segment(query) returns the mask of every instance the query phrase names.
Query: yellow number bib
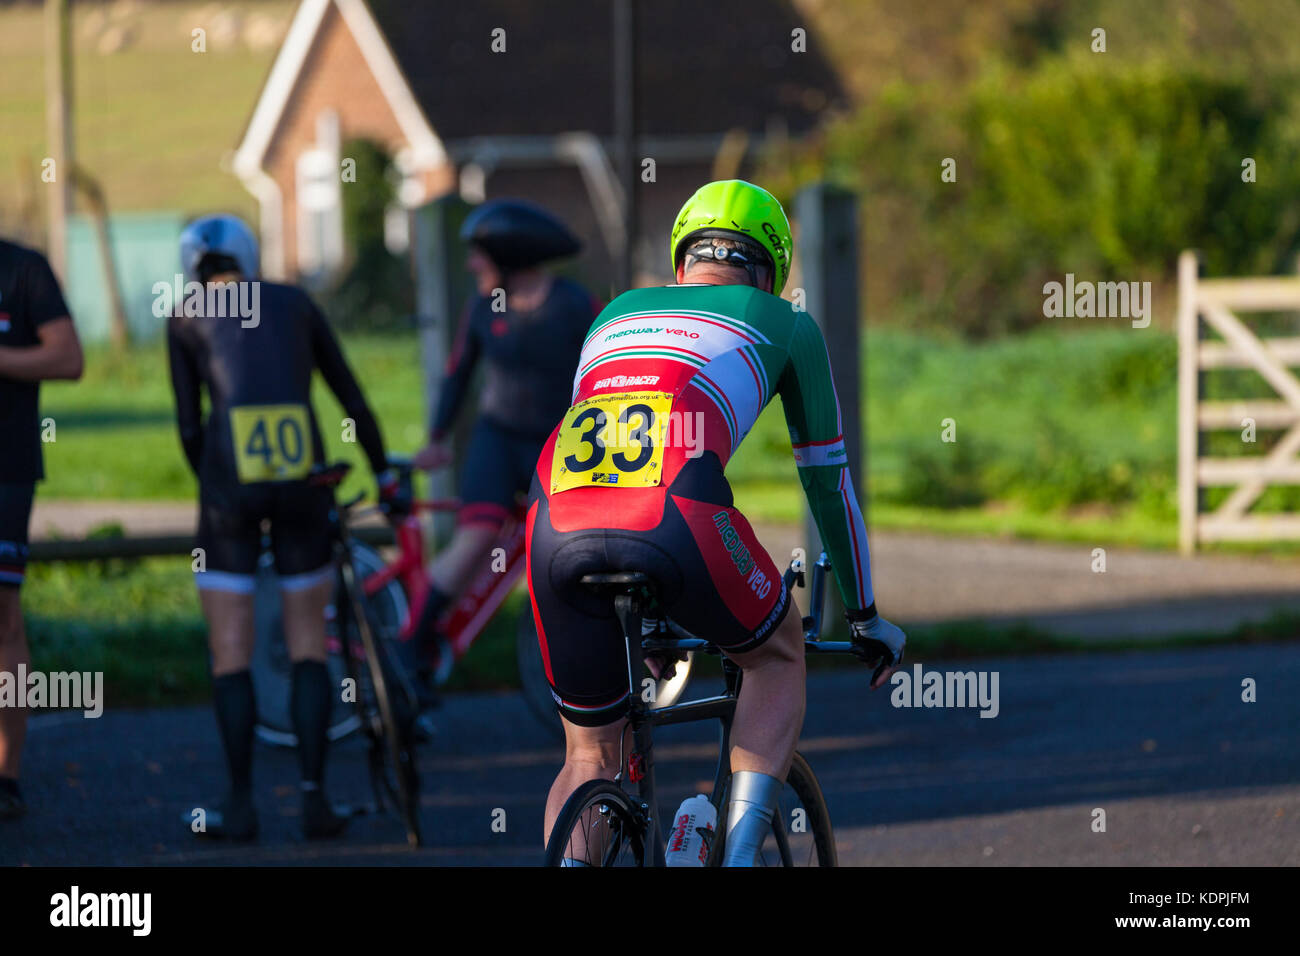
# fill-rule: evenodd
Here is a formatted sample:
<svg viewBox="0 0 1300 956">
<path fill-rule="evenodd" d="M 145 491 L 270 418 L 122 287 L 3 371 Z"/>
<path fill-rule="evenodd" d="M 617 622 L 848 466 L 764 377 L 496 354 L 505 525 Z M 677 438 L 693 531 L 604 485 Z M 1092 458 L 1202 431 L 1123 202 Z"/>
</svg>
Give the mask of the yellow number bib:
<svg viewBox="0 0 1300 956">
<path fill-rule="evenodd" d="M 636 392 L 596 396 L 577 403 L 566 412 L 556 441 L 551 473 L 552 494 L 575 488 L 597 486 L 615 488 L 658 486 L 661 482 L 664 442 L 673 395 L 665 392 Z"/>
<path fill-rule="evenodd" d="M 313 463 L 308 409 L 302 405 L 241 406 L 230 408 L 231 432 L 239 483 L 292 480 L 306 477 Z"/>
</svg>

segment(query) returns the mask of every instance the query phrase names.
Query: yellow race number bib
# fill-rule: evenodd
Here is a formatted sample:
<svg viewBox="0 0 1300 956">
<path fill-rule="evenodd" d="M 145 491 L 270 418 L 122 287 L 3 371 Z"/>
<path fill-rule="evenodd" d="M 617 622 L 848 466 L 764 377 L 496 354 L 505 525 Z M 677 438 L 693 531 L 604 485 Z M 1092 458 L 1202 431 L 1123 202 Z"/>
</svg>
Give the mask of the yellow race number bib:
<svg viewBox="0 0 1300 956">
<path fill-rule="evenodd" d="M 239 406 L 230 408 L 231 430 L 239 483 L 292 480 L 306 477 L 313 463 L 308 412 L 304 405 L 285 404 L 281 405 Z"/>
<path fill-rule="evenodd" d="M 673 395 L 665 392 L 636 392 L 596 396 L 577 403 L 566 412 L 556 441 L 551 472 L 551 493 L 556 493 L 579 487 L 598 486 L 616 488 L 657 486 L 661 483 L 664 442 Z"/>
</svg>

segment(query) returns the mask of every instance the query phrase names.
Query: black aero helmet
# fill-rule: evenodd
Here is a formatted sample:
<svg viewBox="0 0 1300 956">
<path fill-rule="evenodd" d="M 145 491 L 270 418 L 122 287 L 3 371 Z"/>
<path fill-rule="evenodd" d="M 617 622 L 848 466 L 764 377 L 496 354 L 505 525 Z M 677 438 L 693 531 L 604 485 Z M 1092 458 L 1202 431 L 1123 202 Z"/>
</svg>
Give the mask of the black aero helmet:
<svg viewBox="0 0 1300 956">
<path fill-rule="evenodd" d="M 501 199 L 483 203 L 467 217 L 462 226 L 460 236 L 463 241 L 479 246 L 501 271 L 507 273 L 537 265 L 543 262 L 576 254 L 581 248 L 581 242 L 560 220 L 542 208 L 521 200 Z"/>
</svg>

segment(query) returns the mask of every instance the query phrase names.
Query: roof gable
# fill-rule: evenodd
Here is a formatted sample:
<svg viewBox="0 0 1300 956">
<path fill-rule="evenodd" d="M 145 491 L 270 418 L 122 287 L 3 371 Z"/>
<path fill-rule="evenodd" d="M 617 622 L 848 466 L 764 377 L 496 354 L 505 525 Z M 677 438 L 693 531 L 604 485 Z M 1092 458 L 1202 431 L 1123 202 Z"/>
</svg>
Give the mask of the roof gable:
<svg viewBox="0 0 1300 956">
<path fill-rule="evenodd" d="M 303 0 L 295 14 L 289 30 L 273 64 L 234 159 L 235 172 L 244 177 L 255 176 L 262 165 L 288 108 L 292 96 L 332 5 L 336 7 L 346 28 L 354 39 L 412 150 L 412 159 L 416 165 L 428 168 L 446 160 L 445 150 L 421 110 L 397 62 L 363 0 Z"/>
</svg>

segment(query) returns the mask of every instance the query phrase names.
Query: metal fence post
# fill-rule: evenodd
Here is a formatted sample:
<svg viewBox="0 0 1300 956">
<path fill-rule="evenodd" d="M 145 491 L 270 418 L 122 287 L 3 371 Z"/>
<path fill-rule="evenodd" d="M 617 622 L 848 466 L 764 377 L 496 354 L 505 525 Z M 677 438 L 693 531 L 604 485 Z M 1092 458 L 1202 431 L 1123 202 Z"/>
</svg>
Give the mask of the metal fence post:
<svg viewBox="0 0 1300 956">
<path fill-rule="evenodd" d="M 425 388 L 426 428 L 431 424 L 446 362 L 456 333 L 460 310 L 470 290 L 470 282 L 464 266 L 465 250 L 458 237 L 460 227 L 472 206 L 452 193 L 432 201 L 414 211 L 413 250 L 415 278 L 415 304 Z M 432 492 L 437 498 L 455 494 L 453 470 L 443 469 L 433 473 Z M 449 535 L 454 521 L 454 515 L 438 512 L 434 519 L 435 537 L 441 542 Z"/>
</svg>

